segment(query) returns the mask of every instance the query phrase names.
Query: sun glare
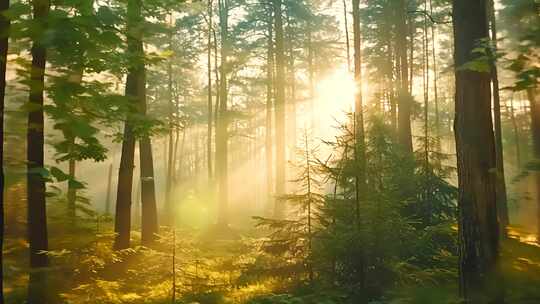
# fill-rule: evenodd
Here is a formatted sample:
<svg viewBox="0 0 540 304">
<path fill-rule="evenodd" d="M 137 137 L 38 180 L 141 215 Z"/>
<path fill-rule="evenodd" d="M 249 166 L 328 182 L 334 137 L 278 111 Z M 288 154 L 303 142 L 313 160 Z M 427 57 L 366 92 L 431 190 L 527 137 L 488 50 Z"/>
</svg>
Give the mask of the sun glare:
<svg viewBox="0 0 540 304">
<path fill-rule="evenodd" d="M 356 88 L 352 73 L 348 71 L 346 66 L 342 66 L 329 74 L 318 82 L 316 86 L 316 104 L 315 109 L 319 127 L 321 132 L 320 137 L 331 139 L 335 134 L 335 127 L 340 123 L 346 122 L 347 118 L 347 113 L 354 111 L 354 97 L 356 92 Z"/>
</svg>

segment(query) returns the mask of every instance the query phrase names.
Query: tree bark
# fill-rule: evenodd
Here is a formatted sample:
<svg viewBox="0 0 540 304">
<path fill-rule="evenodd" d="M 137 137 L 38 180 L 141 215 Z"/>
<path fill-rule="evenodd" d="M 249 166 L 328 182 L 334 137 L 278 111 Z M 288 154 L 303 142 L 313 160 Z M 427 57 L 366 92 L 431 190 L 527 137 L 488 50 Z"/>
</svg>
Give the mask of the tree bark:
<svg viewBox="0 0 540 304">
<path fill-rule="evenodd" d="M 115 222 L 115 232 L 116 234 L 114 246 L 116 250 L 127 249 L 130 245 L 131 219 L 131 214 L 133 183 L 134 157 L 135 145 L 135 137 L 133 133 L 133 122 L 131 117 L 142 102 L 145 92 L 140 90 L 145 86 L 144 65 L 140 56 L 143 52 L 142 47 L 142 34 L 138 26 L 141 21 L 141 0 L 129 0 L 127 10 L 128 15 L 127 26 L 127 53 L 134 58 L 129 68 L 126 83 L 125 94 L 133 106 L 132 113 L 128 113 L 126 119 L 123 138 L 119 172 L 116 207 Z"/>
<path fill-rule="evenodd" d="M 507 192 L 505 180 L 504 157 L 503 151 L 502 134 L 501 111 L 501 104 L 499 84 L 498 71 L 496 62 L 496 58 L 492 58 L 491 70 L 492 74 L 493 109 L 494 121 L 495 142 L 497 177 L 496 183 L 497 195 L 497 207 L 501 236 L 506 237 L 507 227 L 509 224 L 509 218 L 507 202 Z M 489 0 L 489 17 L 491 25 L 491 38 L 496 50 L 497 52 L 497 31 L 494 0 Z"/>
<path fill-rule="evenodd" d="M 407 155 L 413 153 L 411 122 L 412 106 L 412 98 L 409 89 L 409 65 L 407 55 L 407 24 L 406 20 L 407 8 L 405 0 L 399 0 L 397 7 L 397 33 L 396 50 L 400 65 L 400 86 L 398 94 L 398 140 Z"/>
<path fill-rule="evenodd" d="M 46 63 L 46 49 L 42 42 L 44 31 L 47 27 L 47 22 L 50 6 L 49 0 L 34 0 L 32 3 L 34 20 L 40 24 L 40 31 L 33 37 L 31 53 L 32 57 L 28 117 L 27 140 L 27 206 L 28 239 L 30 250 L 30 266 L 32 270 L 30 274 L 30 281 L 28 287 L 28 302 L 32 304 L 43 303 L 46 298 L 45 275 L 42 269 L 49 264 L 47 255 L 42 253 L 48 250 L 47 219 L 46 215 L 45 180 L 42 174 L 44 167 L 44 114 L 43 110 L 44 100 L 44 82 Z"/>
<path fill-rule="evenodd" d="M 286 147 L 285 138 L 286 137 L 285 122 L 285 64 L 284 41 L 284 36 L 282 14 L 282 0 L 273 0 L 273 7 L 275 34 L 276 77 L 275 80 L 275 114 L 276 124 L 275 128 L 276 132 L 275 136 L 276 140 L 276 198 L 274 214 L 275 218 L 283 218 L 285 210 L 284 202 L 279 198 L 285 194 Z"/>
<path fill-rule="evenodd" d="M 3 281 L 3 255 L 4 233 L 4 170 L 3 166 L 4 152 L 4 118 L 6 79 L 6 70 L 9 36 L 10 21 L 5 14 L 9 8 L 10 4 L 9 0 L 1 0 L 0 3 L 0 304 L 4 304 Z"/>
<path fill-rule="evenodd" d="M 44 115 L 43 111 L 44 93 L 44 81 L 46 61 L 46 51 L 45 47 L 41 42 L 42 37 L 36 37 L 33 42 L 32 51 L 31 80 L 29 101 L 30 105 L 28 116 L 27 145 L 27 166 L 28 172 L 27 176 L 28 206 L 28 228 L 30 248 L 30 261 L 31 267 L 44 267 L 48 265 L 48 260 L 46 255 L 39 253 L 48 249 L 45 198 L 45 181 L 41 173 L 44 168 Z M 34 14 L 34 20 L 45 26 L 49 11 L 49 1 L 36 0 L 32 2 Z"/>
<path fill-rule="evenodd" d="M 459 230 L 460 292 L 464 298 L 472 303 L 495 303 L 499 301 L 502 288 L 496 284 L 499 253 L 499 229 L 497 217 L 496 194 L 496 176 L 493 171 L 496 166 L 495 146 L 491 110 L 491 91 L 490 87 L 491 77 L 490 73 L 480 72 L 462 68 L 466 63 L 479 59 L 472 51 L 480 40 L 489 38 L 486 0 L 454 0 L 453 5 L 456 78 L 455 132 L 458 167 L 459 190 L 458 203 L 459 214 L 458 223 Z"/>
</svg>

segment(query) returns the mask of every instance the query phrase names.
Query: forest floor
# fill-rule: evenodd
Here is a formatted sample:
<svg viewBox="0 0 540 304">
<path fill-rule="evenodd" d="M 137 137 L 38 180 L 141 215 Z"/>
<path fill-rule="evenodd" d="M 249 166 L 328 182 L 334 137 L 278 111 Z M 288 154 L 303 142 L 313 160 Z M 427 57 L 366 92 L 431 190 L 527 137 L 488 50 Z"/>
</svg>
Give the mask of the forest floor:
<svg viewBox="0 0 540 304">
<path fill-rule="evenodd" d="M 118 253 L 111 251 L 112 234 L 108 232 L 94 237 L 90 230 L 85 230 L 86 238 L 77 233 L 78 237 L 51 239 L 51 243 L 65 248 L 51 252 L 52 265 L 47 271 L 49 275 L 47 289 L 54 303 L 110 303 L 114 304 L 133 303 L 172 303 L 173 269 L 173 253 L 175 274 L 176 303 L 224 304 L 241 303 L 321 303 L 317 298 L 300 296 L 291 302 L 292 294 L 298 295 L 299 286 L 293 276 L 288 280 L 252 276 L 249 267 L 258 257 L 261 237 L 253 233 L 239 233 L 228 240 L 213 239 L 206 233 L 197 234 L 193 231 L 179 230 L 174 234 L 167 232 L 160 236 L 159 245 L 153 249 L 137 247 Z M 540 248 L 534 241 L 533 235 L 513 227 L 510 231 L 511 238 L 503 242 L 502 257 L 506 288 L 507 303 L 527 304 L 538 303 L 540 290 Z M 22 265 L 26 264 L 26 243 L 21 239 L 9 241 L 6 247 L 4 260 L 7 303 L 23 303 L 27 293 L 28 269 Z M 405 303 L 434 303 L 429 300 L 425 302 L 414 301 Z M 137 243 L 138 233 L 135 233 L 133 244 Z M 276 295 L 271 301 L 267 298 L 272 295 Z M 104 226 L 103 231 L 112 229 Z M 267 300 L 253 300 L 263 297 Z M 173 251 L 172 243 L 176 244 Z"/>
</svg>

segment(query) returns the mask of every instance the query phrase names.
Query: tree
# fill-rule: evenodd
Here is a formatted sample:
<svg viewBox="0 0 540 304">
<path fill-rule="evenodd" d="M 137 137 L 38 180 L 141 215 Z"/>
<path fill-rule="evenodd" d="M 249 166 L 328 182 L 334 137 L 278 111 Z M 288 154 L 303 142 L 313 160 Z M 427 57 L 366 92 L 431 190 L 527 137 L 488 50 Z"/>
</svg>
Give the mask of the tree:
<svg viewBox="0 0 540 304">
<path fill-rule="evenodd" d="M 398 105 L 399 109 L 398 114 L 398 138 L 405 152 L 412 155 L 413 150 L 411 125 L 412 105 L 413 101 L 409 89 L 409 64 L 407 56 L 407 19 L 406 17 L 408 10 L 405 0 L 399 0 L 396 9 L 396 27 L 397 31 L 396 44 L 396 55 L 400 63 L 399 68 L 400 73 L 399 77 L 400 81 L 398 96 Z"/>
<path fill-rule="evenodd" d="M 273 0 L 273 10 L 275 34 L 275 58 L 276 62 L 275 89 L 275 121 L 276 161 L 276 196 L 278 197 L 285 194 L 286 155 L 285 106 L 285 63 L 284 34 L 282 11 L 282 0 Z M 281 218 L 284 214 L 284 207 L 282 201 L 276 199 L 274 214 L 275 218 Z"/>
<path fill-rule="evenodd" d="M 273 17 L 272 10 L 270 10 L 267 25 L 267 51 L 266 74 L 266 102 L 265 133 L 265 139 L 266 175 L 266 188 L 269 204 L 271 201 L 271 194 L 273 191 L 273 145 L 272 135 L 273 125 L 272 120 L 273 120 L 274 82 L 274 52 L 273 29 Z"/>
<path fill-rule="evenodd" d="M 10 19 L 5 15 L 10 5 L 9 0 L 4 0 L 0 2 L 0 81 L 0 303 L 4 304 L 3 285 L 3 255 L 4 233 L 4 168 L 3 164 L 4 154 L 4 112 L 6 81 L 6 71 L 9 37 Z"/>
<path fill-rule="evenodd" d="M 496 167 L 495 146 L 491 110 L 491 93 L 490 88 L 491 76 L 488 70 L 474 69 L 483 58 L 475 50 L 480 42 L 489 38 L 486 0 L 471 1 L 457 0 L 453 3 L 456 78 L 455 133 L 458 164 L 459 194 L 458 199 L 459 217 L 458 222 L 460 246 L 460 291 L 462 296 L 475 303 L 493 303 L 499 297 L 494 283 L 499 257 L 499 230 L 497 218 L 496 193 L 496 177 L 492 170 Z"/>
<path fill-rule="evenodd" d="M 133 118 L 136 107 L 142 103 L 144 99 L 145 73 L 142 55 L 144 55 L 143 50 L 141 26 L 142 19 L 141 4 L 140 0 L 129 0 L 127 4 L 127 56 L 132 59 L 128 68 L 125 90 L 125 95 L 133 105 L 130 113 L 127 114 L 123 136 L 118 182 L 115 221 L 115 232 L 117 233 L 114 246 L 117 250 L 129 248 L 130 244 L 131 220 L 131 213 L 133 180 L 134 158 L 135 144 L 134 123 Z"/>
<path fill-rule="evenodd" d="M 365 167 L 366 169 L 365 150 L 364 117 L 364 113 L 362 85 L 362 52 L 360 8 L 360 0 L 353 0 L 353 26 L 354 48 L 354 75 L 357 88 L 355 98 L 355 118 L 354 122 L 355 126 L 355 157 L 357 158 L 359 166 L 356 184 L 357 190 L 356 201 L 356 213 L 358 219 L 359 217 L 360 208 L 359 205 L 359 194 L 364 195 L 366 180 Z"/>
<path fill-rule="evenodd" d="M 229 11 L 229 0 L 218 0 L 219 10 L 220 29 L 221 43 L 221 56 L 219 94 L 219 107 L 215 108 L 218 113 L 218 120 L 216 126 L 216 172 L 218 179 L 218 198 L 219 202 L 218 225 L 228 225 L 228 148 L 229 134 L 228 130 L 229 126 L 228 99 L 228 88 L 227 75 L 229 68 L 228 58 L 230 50 L 230 45 L 228 29 Z"/>
<path fill-rule="evenodd" d="M 509 223 L 509 218 L 507 200 L 507 195 L 504 164 L 503 144 L 502 139 L 501 106 L 500 90 L 497 63 L 497 27 L 494 0 L 489 0 L 489 13 L 490 31 L 493 51 L 491 49 L 492 56 L 491 61 L 491 68 L 493 100 L 494 129 L 495 135 L 496 160 L 497 176 L 497 204 L 500 229 L 499 227 L 502 237 L 506 236 L 506 230 Z"/>
<path fill-rule="evenodd" d="M 33 12 L 33 21 L 40 30 L 36 32 L 32 38 L 32 61 L 30 71 L 30 90 L 28 108 L 27 143 L 27 197 L 28 209 L 27 213 L 28 229 L 28 238 L 30 249 L 30 267 L 37 270 L 30 278 L 28 303 L 42 303 L 44 296 L 45 287 L 43 268 L 48 266 L 49 262 L 47 255 L 43 253 L 48 250 L 47 221 L 46 214 L 44 152 L 44 113 L 43 109 L 45 81 L 46 51 L 44 36 L 47 25 L 47 19 L 49 14 L 50 4 L 48 0 L 33 0 L 32 4 Z"/>
</svg>

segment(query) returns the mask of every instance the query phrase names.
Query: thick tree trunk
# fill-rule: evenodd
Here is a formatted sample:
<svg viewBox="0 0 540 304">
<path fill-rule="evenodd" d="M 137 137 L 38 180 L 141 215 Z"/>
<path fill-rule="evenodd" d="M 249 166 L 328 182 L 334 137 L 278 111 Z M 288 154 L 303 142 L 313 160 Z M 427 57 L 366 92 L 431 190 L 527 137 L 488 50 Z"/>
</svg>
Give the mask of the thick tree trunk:
<svg viewBox="0 0 540 304">
<path fill-rule="evenodd" d="M 40 172 L 44 167 L 44 115 L 43 111 L 44 91 L 44 81 L 46 61 L 46 48 L 38 41 L 43 37 L 39 37 L 33 43 L 32 51 L 31 80 L 29 102 L 32 106 L 28 114 L 27 147 L 27 164 L 28 172 L 27 176 L 28 206 L 28 226 L 30 249 L 30 263 L 32 267 L 43 267 L 48 265 L 47 256 L 39 252 L 48 249 L 45 200 L 45 181 Z M 41 0 L 33 0 L 34 19 L 45 26 L 49 10 L 49 2 Z"/>
<path fill-rule="evenodd" d="M 509 224 L 509 220 L 507 200 L 507 193 L 505 179 L 504 159 L 502 139 L 501 106 L 500 91 L 499 86 L 498 71 L 495 58 L 493 58 L 492 69 L 492 80 L 493 102 L 494 127 L 495 135 L 496 160 L 497 176 L 497 207 L 501 236 L 506 237 L 506 229 Z M 497 48 L 497 32 L 495 11 L 494 0 L 489 0 L 489 8 L 491 28 L 491 38 L 496 50 Z"/>
<path fill-rule="evenodd" d="M 216 172 L 218 180 L 218 200 L 219 204 L 218 217 L 218 225 L 223 226 L 228 225 L 228 141 L 229 135 L 228 129 L 229 125 L 228 104 L 228 86 L 227 81 L 229 48 L 230 44 L 228 34 L 228 23 L 229 5 L 228 0 L 218 0 L 219 8 L 221 43 L 221 58 L 219 94 L 219 109 L 219 113 L 216 128 Z"/>
<path fill-rule="evenodd" d="M 5 14 L 10 5 L 9 0 L 0 0 L 0 304 L 4 304 L 3 283 L 3 255 L 4 233 L 4 170 L 3 166 L 4 152 L 4 105 L 6 82 L 6 70 L 9 36 L 10 21 Z"/>
<path fill-rule="evenodd" d="M 282 199 L 280 199 L 285 193 L 286 148 L 285 111 L 285 64 L 284 41 L 284 36 L 282 14 L 282 0 L 273 0 L 273 7 L 275 34 L 276 75 L 275 82 L 275 114 L 276 124 L 275 128 L 276 132 L 276 193 L 277 201 L 276 199 L 274 214 L 275 218 L 284 218 L 285 207 Z"/>
<path fill-rule="evenodd" d="M 497 272 L 499 253 L 499 229 L 497 217 L 496 194 L 496 176 L 493 171 L 496 165 L 495 145 L 491 111 L 491 74 L 461 68 L 464 64 L 478 59 L 472 52 L 478 42 L 489 37 L 486 0 L 454 0 L 453 7 L 455 46 L 456 86 L 455 130 L 458 166 L 459 192 L 458 202 L 459 212 L 459 229 L 460 287 L 461 295 L 472 303 L 495 303 L 499 301 L 501 286 L 497 286 Z"/>
<path fill-rule="evenodd" d="M 411 125 L 412 103 L 412 98 L 409 89 L 409 65 L 407 55 L 407 24 L 406 20 L 407 8 L 405 0 L 399 0 L 396 13 L 397 15 L 397 33 L 396 50 L 400 65 L 400 86 L 398 94 L 398 140 L 405 152 L 412 155 L 413 150 Z"/>
<path fill-rule="evenodd" d="M 127 249 L 130 245 L 131 219 L 131 214 L 133 183 L 135 140 L 133 132 L 133 122 L 131 118 L 132 113 L 129 113 L 126 119 L 123 138 L 119 172 L 115 221 L 115 232 L 116 234 L 114 246 L 116 250 Z M 141 0 L 128 0 L 128 15 L 127 34 L 128 54 L 134 57 L 133 61 L 128 69 L 128 73 L 126 81 L 125 94 L 130 100 L 134 107 L 133 111 L 142 104 L 145 92 L 141 90 L 145 85 L 144 65 L 140 56 L 143 52 L 142 45 L 142 33 L 136 29 L 141 19 Z"/>
<path fill-rule="evenodd" d="M 46 62 L 46 47 L 41 42 L 43 32 L 39 32 L 34 39 L 31 51 L 32 56 L 29 103 L 27 138 L 27 208 L 28 238 L 30 249 L 30 264 L 31 270 L 28 294 L 28 302 L 32 304 L 44 302 L 46 290 L 43 268 L 48 266 L 48 256 L 42 252 L 48 250 L 47 220 L 46 215 L 45 182 L 42 172 L 44 168 L 44 114 L 43 110 L 44 96 L 44 82 Z M 34 0 L 32 4 L 33 8 L 34 20 L 40 24 L 42 30 L 46 29 L 50 3 L 46 0 Z"/>
<path fill-rule="evenodd" d="M 151 142 L 150 138 L 148 136 L 144 136 L 140 141 L 139 145 L 140 153 L 141 185 L 141 207 L 142 211 L 141 224 L 141 238 L 142 244 L 146 246 L 151 245 L 155 241 L 158 230 L 158 226 L 157 207 L 155 189 L 155 181 L 153 163 L 153 156 Z"/>
</svg>

